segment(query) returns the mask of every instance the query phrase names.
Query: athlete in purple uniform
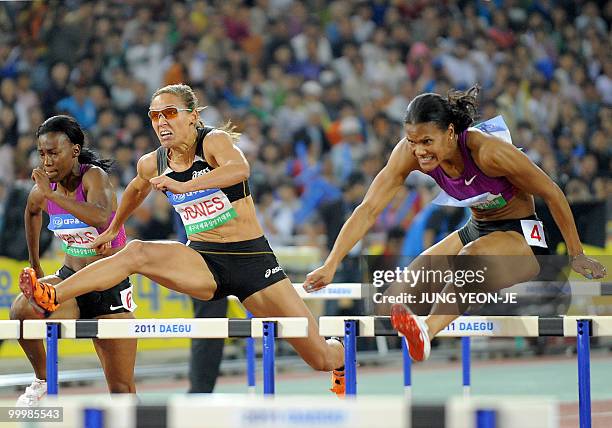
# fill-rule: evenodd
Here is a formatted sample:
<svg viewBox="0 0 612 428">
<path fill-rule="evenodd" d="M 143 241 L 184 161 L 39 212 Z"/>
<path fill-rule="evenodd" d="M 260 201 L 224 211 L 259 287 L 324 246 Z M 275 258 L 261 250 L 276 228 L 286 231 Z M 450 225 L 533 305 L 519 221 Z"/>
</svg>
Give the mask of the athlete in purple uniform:
<svg viewBox="0 0 612 428">
<path fill-rule="evenodd" d="M 111 161 L 98 159 L 94 153 L 84 148 L 84 135 L 78 123 L 70 116 L 55 116 L 46 120 L 37 130 L 38 148 L 42 166 L 33 170 L 32 177 L 35 183 L 29 195 L 25 213 L 26 235 L 31 268 L 49 284 L 56 284 L 93 262 L 101 258 L 91 244 L 112 220 L 117 206 L 117 199 L 107 174 Z M 124 279 L 109 290 L 91 292 L 67 301 L 59 310 L 47 316 L 57 319 L 102 318 L 134 318 L 132 312 L 136 306 L 132 299 L 132 288 L 128 279 Z M 119 393 L 136 392 L 133 377 L 136 349 L 136 340 L 106 340 L 93 339 L 94 346 L 102 364 L 110 392 Z M 23 340 L 19 341 L 35 371 L 36 379 L 19 398 L 17 406 L 35 406 L 46 392 L 46 367 L 45 350 L 41 340 Z M 45 277 L 39 260 L 39 238 L 43 209 L 51 216 L 48 227 L 60 240 L 62 249 L 65 254 L 63 266 L 55 273 Z M 20 294 L 12 305 L 11 319 L 22 319 L 40 318 L 46 314 L 34 311 L 38 306 L 29 304 L 24 295 Z M 125 232 L 122 227 L 105 254 L 114 254 L 124 247 L 126 242 Z"/>
<path fill-rule="evenodd" d="M 304 284 L 305 289 L 312 292 L 324 287 L 331 282 L 339 264 L 348 252 L 366 233 L 383 210 L 402 186 L 409 173 L 416 170 L 431 175 L 442 189 L 437 202 L 470 207 L 473 214 L 467 224 L 424 252 L 425 256 L 445 255 L 496 256 L 520 256 L 520 263 L 509 263 L 508 258 L 496 257 L 487 258 L 486 291 L 496 291 L 533 278 L 541 271 L 536 255 L 548 253 L 543 225 L 535 216 L 534 195 L 540 196 L 546 202 L 566 242 L 573 270 L 588 278 L 602 278 L 606 273 L 605 268 L 597 261 L 585 256 L 568 203 L 559 187 L 518 149 L 504 140 L 475 128 L 471 128 L 477 109 L 477 86 L 465 92 L 453 91 L 445 98 L 437 94 L 427 93 L 416 97 L 408 106 L 405 118 L 405 136 L 394 149 L 387 164 L 374 180 L 363 201 L 347 221 L 323 266 L 310 273 Z M 391 320 L 394 327 L 406 336 L 412 359 L 419 361 L 427 359 L 430 349 L 430 340 L 461 314 L 465 307 L 455 305 L 455 310 L 450 312 L 448 304 L 435 304 L 425 322 L 421 321 L 404 304 L 394 304 L 391 309 Z M 452 281 L 444 285 L 444 293 L 459 292 Z M 417 258 L 410 269 L 424 267 L 427 262 Z"/>
</svg>

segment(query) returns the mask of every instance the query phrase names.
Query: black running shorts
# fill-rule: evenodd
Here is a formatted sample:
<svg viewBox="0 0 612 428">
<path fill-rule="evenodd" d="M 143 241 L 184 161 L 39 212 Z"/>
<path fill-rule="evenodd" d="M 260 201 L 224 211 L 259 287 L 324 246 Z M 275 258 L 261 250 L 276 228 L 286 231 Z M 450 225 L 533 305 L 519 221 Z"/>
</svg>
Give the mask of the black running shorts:
<svg viewBox="0 0 612 428">
<path fill-rule="evenodd" d="M 496 231 L 514 231 L 525 237 L 525 233 L 527 233 L 526 240 L 535 255 L 549 255 L 551 252 L 548 247 L 544 247 L 537 245 L 531 245 L 527 238 L 534 243 L 537 242 L 548 242 L 545 230 L 538 225 L 534 230 L 535 224 L 532 222 L 539 222 L 537 216 L 533 215 L 521 219 L 503 220 L 487 221 L 477 220 L 472 217 L 458 232 L 460 239 L 464 246 L 480 237 L 485 236 Z M 529 223 L 522 225 L 522 221 Z"/>
<path fill-rule="evenodd" d="M 218 243 L 195 241 L 190 241 L 188 246 L 200 254 L 213 274 L 217 287 L 213 300 L 232 295 L 236 296 L 241 302 L 253 294 L 286 278 L 285 274 L 265 237 L 261 237 L 250 240 L 228 243 Z"/>
<path fill-rule="evenodd" d="M 76 299 L 80 312 L 80 319 L 92 319 L 104 315 L 130 312 L 125 306 L 134 307 L 132 296 L 131 285 L 127 277 L 122 282 L 111 288 L 100 292 L 95 291 L 76 297 Z M 63 265 L 54 275 L 64 280 L 73 275 L 75 271 Z"/>
</svg>

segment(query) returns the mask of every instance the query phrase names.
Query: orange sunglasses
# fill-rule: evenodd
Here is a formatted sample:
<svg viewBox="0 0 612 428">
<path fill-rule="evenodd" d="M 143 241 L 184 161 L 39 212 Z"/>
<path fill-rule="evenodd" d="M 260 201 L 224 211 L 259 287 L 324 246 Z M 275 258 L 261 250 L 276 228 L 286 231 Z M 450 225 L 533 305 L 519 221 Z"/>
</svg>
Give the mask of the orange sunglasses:
<svg viewBox="0 0 612 428">
<path fill-rule="evenodd" d="M 148 115 L 151 121 L 158 121 L 161 115 L 163 115 L 165 119 L 170 120 L 168 119 L 173 119 L 177 117 L 179 112 L 183 111 L 187 111 L 191 112 L 193 110 L 189 108 L 168 107 L 160 110 L 149 110 Z"/>
</svg>

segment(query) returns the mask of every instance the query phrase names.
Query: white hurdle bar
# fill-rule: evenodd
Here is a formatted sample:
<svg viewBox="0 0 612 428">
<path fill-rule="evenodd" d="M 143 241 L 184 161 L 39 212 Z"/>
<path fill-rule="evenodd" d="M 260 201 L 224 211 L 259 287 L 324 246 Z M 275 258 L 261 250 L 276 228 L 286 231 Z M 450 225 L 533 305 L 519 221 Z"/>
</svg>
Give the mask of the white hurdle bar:
<svg viewBox="0 0 612 428">
<path fill-rule="evenodd" d="M 16 320 L 2 320 L 0 323 L 0 339 L 20 339 L 20 321 Z"/>
<path fill-rule="evenodd" d="M 238 337 L 242 338 L 261 337 L 263 341 L 263 384 L 264 394 L 271 395 L 275 393 L 275 338 L 295 338 L 308 336 L 308 318 L 281 317 L 275 318 L 230 319 L 226 318 L 192 319 L 109 319 L 87 320 L 23 320 L 23 339 L 47 339 L 47 382 L 49 395 L 58 395 L 58 339 L 65 338 L 79 339 L 84 338 L 113 339 L 140 338 L 221 338 Z"/>
</svg>

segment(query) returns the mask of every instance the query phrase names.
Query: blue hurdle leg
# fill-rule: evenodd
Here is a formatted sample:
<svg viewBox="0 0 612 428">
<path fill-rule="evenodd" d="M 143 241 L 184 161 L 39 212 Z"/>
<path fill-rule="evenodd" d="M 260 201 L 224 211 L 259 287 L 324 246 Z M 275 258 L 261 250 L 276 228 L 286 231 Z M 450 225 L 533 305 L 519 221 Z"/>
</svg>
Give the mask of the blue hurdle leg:
<svg viewBox="0 0 612 428">
<path fill-rule="evenodd" d="M 255 344 L 255 339 L 249 336 L 246 340 L 246 347 L 247 369 L 247 381 L 248 391 L 251 395 L 255 393 L 256 381 L 255 373 L 256 367 Z M 247 310 L 247 316 L 250 320 L 252 318 L 252 314 Z"/>
<path fill-rule="evenodd" d="M 491 409 L 480 409 L 476 411 L 476 428 L 496 428 L 496 420 L 497 418 L 496 411 Z"/>
<path fill-rule="evenodd" d="M 357 326 L 357 321 L 353 320 L 345 320 L 345 335 L 344 339 L 345 355 L 345 395 L 356 395 L 357 391 L 356 370 L 356 348 Z"/>
<path fill-rule="evenodd" d="M 47 395 L 58 395 L 58 343 L 60 324 L 49 322 L 47 325 L 47 355 L 46 360 L 47 382 Z"/>
<path fill-rule="evenodd" d="M 84 428 L 104 428 L 105 424 L 104 423 L 104 412 L 102 409 L 90 408 L 86 408 L 84 411 Z"/>
<path fill-rule="evenodd" d="M 412 361 L 410 356 L 407 342 L 405 338 L 401 338 L 402 344 L 403 365 L 404 381 L 404 389 L 406 399 L 411 399 L 411 367 Z"/>
<path fill-rule="evenodd" d="M 590 428 L 591 426 L 590 370 L 590 320 L 577 320 L 577 349 L 578 371 L 579 395 L 579 424 L 580 428 Z"/>
<path fill-rule="evenodd" d="M 470 337 L 461 337 L 462 351 L 462 361 L 463 383 L 463 388 L 464 396 L 469 396 L 471 388 L 471 360 Z"/>
<path fill-rule="evenodd" d="M 263 324 L 263 391 L 265 395 L 273 395 L 275 392 L 275 329 L 276 325 L 274 321 L 264 321 Z"/>
</svg>

